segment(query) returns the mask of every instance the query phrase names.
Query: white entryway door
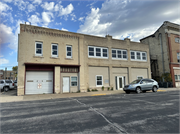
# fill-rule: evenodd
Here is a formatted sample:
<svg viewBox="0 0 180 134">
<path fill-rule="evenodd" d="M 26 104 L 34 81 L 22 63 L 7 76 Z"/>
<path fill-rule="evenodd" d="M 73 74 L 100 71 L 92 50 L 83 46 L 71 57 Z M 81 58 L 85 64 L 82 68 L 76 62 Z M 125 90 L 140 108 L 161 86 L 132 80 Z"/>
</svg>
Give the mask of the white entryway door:
<svg viewBox="0 0 180 134">
<path fill-rule="evenodd" d="M 70 89 L 69 79 L 71 78 L 68 77 L 63 77 L 63 93 L 69 93 Z"/>
<path fill-rule="evenodd" d="M 25 94 L 44 94 L 53 93 L 53 72 L 51 71 L 26 71 L 26 85 Z"/>
<path fill-rule="evenodd" d="M 122 90 L 124 86 L 124 77 L 122 76 L 117 76 L 117 90 Z"/>
</svg>

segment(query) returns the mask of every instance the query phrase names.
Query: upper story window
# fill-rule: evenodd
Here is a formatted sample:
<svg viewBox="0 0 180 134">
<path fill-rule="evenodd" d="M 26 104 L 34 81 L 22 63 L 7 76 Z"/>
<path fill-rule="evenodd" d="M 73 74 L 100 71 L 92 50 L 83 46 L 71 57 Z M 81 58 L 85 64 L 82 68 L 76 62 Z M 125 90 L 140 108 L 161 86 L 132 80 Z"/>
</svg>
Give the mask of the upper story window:
<svg viewBox="0 0 180 134">
<path fill-rule="evenodd" d="M 43 47 L 43 43 L 41 42 L 36 42 L 35 45 L 36 49 L 35 47 L 35 55 L 38 56 L 42 56 L 43 54 L 42 55 Z"/>
<path fill-rule="evenodd" d="M 116 49 L 112 49 L 112 59 L 122 59 L 127 60 L 127 50 Z"/>
<path fill-rule="evenodd" d="M 177 62 L 180 62 L 180 53 L 177 53 Z"/>
<path fill-rule="evenodd" d="M 175 42 L 180 43 L 180 38 L 176 37 L 175 40 Z"/>
<path fill-rule="evenodd" d="M 56 44 L 52 44 L 52 48 L 51 46 L 52 50 L 51 48 L 52 55 L 51 53 L 52 57 L 58 57 L 58 45 Z"/>
<path fill-rule="evenodd" d="M 101 47 L 89 46 L 88 47 L 88 57 L 100 58 L 104 58 L 108 59 L 108 48 Z"/>
<path fill-rule="evenodd" d="M 146 52 L 134 51 L 130 51 L 131 59 L 131 60 L 142 61 L 147 61 L 147 57 Z"/>
<path fill-rule="evenodd" d="M 67 45 L 66 48 L 66 58 L 72 58 L 72 46 L 71 45 Z"/>
</svg>

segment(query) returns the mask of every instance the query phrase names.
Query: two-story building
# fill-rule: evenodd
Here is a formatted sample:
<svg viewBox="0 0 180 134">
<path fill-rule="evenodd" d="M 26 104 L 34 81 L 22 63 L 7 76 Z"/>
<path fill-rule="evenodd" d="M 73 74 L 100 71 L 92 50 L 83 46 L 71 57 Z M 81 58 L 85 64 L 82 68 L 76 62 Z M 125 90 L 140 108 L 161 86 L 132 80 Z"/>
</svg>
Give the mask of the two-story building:
<svg viewBox="0 0 180 134">
<path fill-rule="evenodd" d="M 172 80 L 174 88 L 175 87 L 180 87 L 180 25 L 166 21 L 158 28 L 158 29 L 155 33 L 140 40 L 142 44 L 143 43 L 149 45 L 150 56 L 151 64 L 152 77 L 153 79 L 157 79 L 161 77 L 163 73 L 171 73 Z"/>
<path fill-rule="evenodd" d="M 136 79 L 141 78 L 151 78 L 150 62 L 149 55 L 149 46 L 145 44 L 130 41 L 130 39 L 121 40 L 113 39 L 112 36 L 106 35 L 106 37 L 101 37 L 70 32 L 29 25 L 20 24 L 20 31 L 18 45 L 18 95 L 32 94 L 55 93 L 57 94 L 62 93 L 78 92 L 76 91 L 86 92 L 88 88 L 91 89 L 101 89 L 103 85 L 106 90 L 109 87 L 115 90 L 122 90 L 123 86 L 131 82 Z"/>
</svg>

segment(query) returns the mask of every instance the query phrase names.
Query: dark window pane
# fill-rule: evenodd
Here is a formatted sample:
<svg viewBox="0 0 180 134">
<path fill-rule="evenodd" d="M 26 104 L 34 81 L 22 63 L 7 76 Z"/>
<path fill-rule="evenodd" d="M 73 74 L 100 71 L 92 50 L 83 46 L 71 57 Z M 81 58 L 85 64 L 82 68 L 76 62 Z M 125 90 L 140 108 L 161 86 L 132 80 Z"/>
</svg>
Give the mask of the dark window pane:
<svg viewBox="0 0 180 134">
<path fill-rule="evenodd" d="M 143 60 L 146 60 L 146 57 L 143 57 Z"/>
<path fill-rule="evenodd" d="M 102 77 L 101 76 L 97 76 L 97 80 L 102 80 Z"/>
<path fill-rule="evenodd" d="M 54 45 L 52 46 L 54 50 L 55 48 L 57 51 L 57 46 Z"/>
<path fill-rule="evenodd" d="M 4 83 L 4 81 L 1 81 L 1 83 Z"/>
<path fill-rule="evenodd" d="M 118 58 L 122 58 L 122 56 L 120 55 L 118 55 Z"/>
<path fill-rule="evenodd" d="M 101 53 L 96 53 L 96 56 L 101 56 Z"/>
<path fill-rule="evenodd" d="M 145 56 L 145 53 L 142 53 L 142 56 Z"/>
<path fill-rule="evenodd" d="M 71 86 L 77 86 L 77 82 L 71 82 Z"/>
<path fill-rule="evenodd" d="M 112 50 L 112 53 L 115 54 L 116 54 L 116 50 Z"/>
<path fill-rule="evenodd" d="M 125 55 L 123 55 L 123 58 L 127 58 L 127 56 Z"/>
<path fill-rule="evenodd" d="M 103 53 L 103 57 L 107 57 L 107 54 L 105 53 Z"/>
<path fill-rule="evenodd" d="M 131 52 L 131 55 L 135 55 L 135 53 L 133 52 Z"/>
<path fill-rule="evenodd" d="M 57 51 L 53 51 L 53 55 L 57 55 Z"/>
<path fill-rule="evenodd" d="M 102 85 L 102 81 L 97 81 L 97 85 Z"/>
<path fill-rule="evenodd" d="M 118 50 L 117 53 L 120 54 L 121 54 L 121 51 Z"/>
<path fill-rule="evenodd" d="M 36 44 L 36 48 L 41 48 L 41 44 Z"/>
<path fill-rule="evenodd" d="M 41 54 L 41 49 L 37 49 L 36 52 L 37 54 Z"/>
<path fill-rule="evenodd" d="M 103 49 L 103 52 L 107 52 L 107 49 Z"/>
<path fill-rule="evenodd" d="M 94 56 L 94 52 L 89 52 L 89 56 Z"/>
<path fill-rule="evenodd" d="M 94 51 L 94 48 L 90 47 L 89 46 L 89 51 Z"/>
<path fill-rule="evenodd" d="M 135 56 L 131 56 L 131 59 L 135 59 Z"/>
<path fill-rule="evenodd" d="M 123 54 L 126 54 L 126 51 L 123 51 Z"/>
<path fill-rule="evenodd" d="M 67 51 L 71 51 L 71 47 L 67 47 Z"/>
<path fill-rule="evenodd" d="M 71 56 L 71 52 L 67 52 L 67 56 Z"/>
<path fill-rule="evenodd" d="M 116 58 L 116 54 L 112 54 L 112 57 L 115 58 Z"/>
<path fill-rule="evenodd" d="M 96 52 L 100 52 L 102 50 L 100 48 L 96 48 Z"/>
</svg>

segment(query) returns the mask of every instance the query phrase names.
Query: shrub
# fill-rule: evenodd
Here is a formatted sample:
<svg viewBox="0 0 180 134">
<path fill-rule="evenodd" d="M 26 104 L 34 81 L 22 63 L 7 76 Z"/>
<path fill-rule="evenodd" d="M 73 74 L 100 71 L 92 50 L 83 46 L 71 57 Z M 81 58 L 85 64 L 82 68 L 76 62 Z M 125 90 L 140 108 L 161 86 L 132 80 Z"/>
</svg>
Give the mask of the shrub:
<svg viewBox="0 0 180 134">
<path fill-rule="evenodd" d="M 111 87 L 111 90 L 113 90 L 113 87 Z"/>
<path fill-rule="evenodd" d="M 80 90 L 79 90 L 75 93 L 80 93 Z"/>
<path fill-rule="evenodd" d="M 110 88 L 110 87 L 108 87 L 107 89 L 109 92 Z"/>
<path fill-rule="evenodd" d="M 87 92 L 91 92 L 89 88 L 88 87 Z"/>
<path fill-rule="evenodd" d="M 102 86 L 102 91 L 104 91 L 104 86 Z"/>
</svg>

